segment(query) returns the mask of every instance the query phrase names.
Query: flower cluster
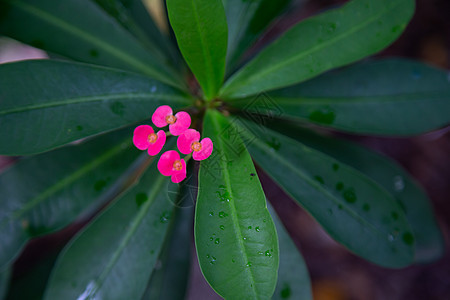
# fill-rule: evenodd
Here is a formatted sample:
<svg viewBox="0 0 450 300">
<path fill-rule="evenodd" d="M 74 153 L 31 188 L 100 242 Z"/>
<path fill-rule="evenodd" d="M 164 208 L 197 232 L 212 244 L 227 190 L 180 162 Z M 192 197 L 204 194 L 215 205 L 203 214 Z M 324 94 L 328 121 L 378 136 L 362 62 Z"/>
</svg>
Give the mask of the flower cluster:
<svg viewBox="0 0 450 300">
<path fill-rule="evenodd" d="M 205 138 L 200 141 L 200 133 L 194 129 L 189 129 L 191 122 L 191 118 L 188 113 L 181 111 L 174 115 L 171 107 L 164 105 L 157 108 L 152 117 L 152 122 L 156 127 L 161 128 L 169 125 L 169 131 L 171 135 L 178 136 L 177 143 L 178 148 L 181 153 L 188 155 L 192 154 L 193 159 L 199 161 L 206 159 L 211 155 L 213 148 L 213 144 L 210 138 Z M 155 133 L 154 129 L 148 125 L 141 125 L 135 128 L 133 138 L 133 142 L 136 147 L 141 150 L 147 150 L 149 155 L 154 156 L 158 154 L 162 149 L 166 141 L 166 132 L 160 130 Z M 179 183 L 186 178 L 186 163 L 185 159 L 181 159 L 180 155 L 177 151 L 171 150 L 162 154 L 157 165 L 159 171 L 165 176 L 171 176 L 171 180 L 175 183 Z"/>
</svg>

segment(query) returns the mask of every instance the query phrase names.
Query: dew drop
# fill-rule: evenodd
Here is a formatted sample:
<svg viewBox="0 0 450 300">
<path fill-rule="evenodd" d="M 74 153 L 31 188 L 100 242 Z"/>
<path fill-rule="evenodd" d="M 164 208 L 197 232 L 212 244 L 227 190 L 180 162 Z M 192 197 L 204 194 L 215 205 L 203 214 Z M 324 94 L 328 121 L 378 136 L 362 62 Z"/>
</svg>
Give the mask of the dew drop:
<svg viewBox="0 0 450 300">
<path fill-rule="evenodd" d="M 89 54 L 90 56 L 95 58 L 99 56 L 99 52 L 95 49 L 91 49 L 89 52 Z"/>
<path fill-rule="evenodd" d="M 267 220 L 265 219 L 263 219 L 264 224 Z"/>
<path fill-rule="evenodd" d="M 232 259 L 232 263 L 235 263 L 236 262 L 235 259 Z"/>
<path fill-rule="evenodd" d="M 336 30 L 336 26 L 337 27 L 335 23 L 330 23 L 328 24 L 326 29 L 328 33 L 332 33 Z"/>
<path fill-rule="evenodd" d="M 215 244 L 219 244 L 220 243 L 220 239 L 218 238 L 216 238 L 214 242 Z"/>
<path fill-rule="evenodd" d="M 216 260 L 216 259 L 213 255 L 211 258 L 210 264 L 213 264 L 211 265 L 215 264 Z"/>
<path fill-rule="evenodd" d="M 416 80 L 420 79 L 422 76 L 421 72 L 418 70 L 413 70 L 412 77 Z"/>
<path fill-rule="evenodd" d="M 135 200 L 138 207 L 138 208 L 144 203 L 148 200 L 148 198 L 147 194 L 143 193 L 140 193 L 136 194 Z"/>
<path fill-rule="evenodd" d="M 212 212 L 209 212 L 209 216 L 214 216 L 214 212 L 210 211 Z"/>
<path fill-rule="evenodd" d="M 393 182 L 395 191 L 399 192 L 403 191 L 405 186 L 403 178 L 400 176 L 396 176 L 393 178 Z"/>
<path fill-rule="evenodd" d="M 210 237 L 210 241 L 213 241 L 215 239 L 212 237 Z"/>
<path fill-rule="evenodd" d="M 346 202 L 351 203 L 355 203 L 357 201 L 357 197 L 355 192 L 353 188 L 348 188 L 343 192 L 343 196 L 346 201 Z"/>
<path fill-rule="evenodd" d="M 318 182 L 322 184 L 324 184 L 324 181 L 322 177 L 316 175 L 315 177 L 314 175 L 314 179 Z"/>
<path fill-rule="evenodd" d="M 310 121 L 318 123 L 327 124 L 332 124 L 334 121 L 336 117 L 335 112 L 330 109 L 332 108 L 324 108 L 321 110 L 312 111 L 308 117 Z"/>
<path fill-rule="evenodd" d="M 222 230 L 224 230 L 225 226 L 224 225 L 220 225 L 219 228 Z"/>
<path fill-rule="evenodd" d="M 245 237 L 243 237 L 244 242 L 246 240 L 248 239 Z"/>
<path fill-rule="evenodd" d="M 210 255 L 206 255 L 206 258 L 209 259 L 210 257 Z"/>
<path fill-rule="evenodd" d="M 123 117 L 125 112 L 125 105 L 123 103 L 119 102 L 116 101 L 109 105 L 111 106 L 109 107 L 112 112 L 117 115 Z"/>
<path fill-rule="evenodd" d="M 251 230 L 252 228 L 252 226 L 248 226 L 248 230 Z"/>
<path fill-rule="evenodd" d="M 255 227 L 256 232 L 260 232 L 260 229 L 258 225 L 257 227 Z"/>
<path fill-rule="evenodd" d="M 414 236 L 409 232 L 407 232 L 403 234 L 402 238 L 404 243 L 408 245 L 413 245 L 414 243 Z"/>
<path fill-rule="evenodd" d="M 224 218 L 228 216 L 229 215 L 224 212 L 222 210 L 220 213 L 219 211 L 219 216 L 220 218 Z"/>
<path fill-rule="evenodd" d="M 367 212 L 370 211 L 370 205 L 367 203 L 365 203 L 362 208 L 363 208 L 363 210 Z"/>
<path fill-rule="evenodd" d="M 247 267 L 251 267 L 252 265 L 251 261 L 250 263 L 249 261 L 246 265 Z"/>
<path fill-rule="evenodd" d="M 388 239 L 391 243 L 392 242 L 396 239 L 395 238 L 392 234 L 388 234 Z"/>
<path fill-rule="evenodd" d="M 399 216 L 400 215 L 396 212 L 394 210 L 391 214 L 391 215 L 393 219 L 394 220 L 398 220 Z"/>
<path fill-rule="evenodd" d="M 268 251 L 265 251 L 265 256 L 270 257 L 272 257 L 272 253 L 271 255 L 270 250 L 266 250 Z"/>
<path fill-rule="evenodd" d="M 170 217 L 170 213 L 169 212 L 165 212 L 161 215 L 160 219 L 160 223 L 167 223 L 169 221 Z"/>
<path fill-rule="evenodd" d="M 283 286 L 283 288 L 280 293 L 281 297 L 281 298 L 286 299 L 290 297 L 291 295 L 291 289 L 290 287 L 286 282 Z"/>
<path fill-rule="evenodd" d="M 96 191 L 100 191 L 104 189 L 106 187 L 107 183 L 105 180 L 99 180 L 95 182 L 94 186 L 94 190 Z M 139 194 L 137 195 L 136 196 L 136 200 L 137 202 L 137 198 Z M 144 193 L 145 197 L 147 196 Z"/>
</svg>

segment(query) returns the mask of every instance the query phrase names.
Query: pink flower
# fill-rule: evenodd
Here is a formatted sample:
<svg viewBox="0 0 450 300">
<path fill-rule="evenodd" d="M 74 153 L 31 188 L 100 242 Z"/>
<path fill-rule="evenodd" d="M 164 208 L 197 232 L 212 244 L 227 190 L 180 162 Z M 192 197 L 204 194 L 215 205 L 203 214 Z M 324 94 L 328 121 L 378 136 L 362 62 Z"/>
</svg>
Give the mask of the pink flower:
<svg viewBox="0 0 450 300">
<path fill-rule="evenodd" d="M 141 125 L 136 127 L 134 131 L 133 139 L 133 143 L 138 149 L 143 150 L 149 149 L 147 151 L 149 155 L 153 156 L 159 153 L 163 147 L 165 143 L 166 139 L 166 135 L 164 131 L 160 130 L 159 132 L 155 134 L 153 128 L 148 125 Z"/>
<path fill-rule="evenodd" d="M 203 160 L 207 158 L 211 155 L 213 148 L 213 144 L 210 138 L 204 138 L 200 143 L 200 133 L 193 129 L 188 129 L 178 137 L 177 144 L 179 151 L 184 154 L 188 154 L 194 151 L 193 155 L 193 159 L 199 161 Z"/>
<path fill-rule="evenodd" d="M 152 116 L 152 121 L 156 126 L 160 128 L 169 125 L 169 130 L 172 135 L 177 136 L 183 133 L 187 129 L 188 129 L 191 124 L 191 119 L 189 114 L 185 112 L 181 111 L 174 115 L 173 116 L 173 111 L 170 106 L 165 105 L 158 107 Z"/>
<path fill-rule="evenodd" d="M 158 162 L 157 167 L 160 172 L 165 176 L 171 176 L 172 182 L 176 183 L 180 182 L 186 178 L 186 163 L 182 158 L 181 160 L 178 151 L 171 150 L 162 154 Z"/>
</svg>

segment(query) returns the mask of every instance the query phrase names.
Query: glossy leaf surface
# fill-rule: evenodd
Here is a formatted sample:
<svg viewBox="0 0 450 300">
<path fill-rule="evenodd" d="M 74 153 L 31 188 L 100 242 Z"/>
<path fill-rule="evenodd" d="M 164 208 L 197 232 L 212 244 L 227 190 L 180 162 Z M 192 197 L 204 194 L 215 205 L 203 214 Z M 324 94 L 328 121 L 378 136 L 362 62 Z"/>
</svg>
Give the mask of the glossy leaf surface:
<svg viewBox="0 0 450 300">
<path fill-rule="evenodd" d="M 295 200 L 313 216 L 335 240 L 339 242 L 356 254 L 372 262 L 385 267 L 398 268 L 405 267 L 413 262 L 414 250 L 414 237 L 403 211 L 400 206 L 388 192 L 375 182 L 356 170 L 330 157 L 289 138 L 256 124 L 239 119 L 238 123 L 241 135 L 248 141 L 247 146 L 254 160 Z"/>
<path fill-rule="evenodd" d="M 225 70 L 225 62 L 227 47 L 227 35 L 228 31 L 225 13 L 221 0 L 166 0 L 170 23 L 173 29 L 181 52 L 187 63 L 200 84 L 207 99 L 212 99 L 216 94 L 223 82 Z"/>
<path fill-rule="evenodd" d="M 146 285 L 154 268 L 169 227 L 169 221 L 172 215 L 173 205 L 167 198 L 167 191 L 164 189 L 169 179 L 157 173 L 155 161 L 150 168 L 140 180 L 138 184 L 127 192 L 99 216 L 68 245 L 60 256 L 53 272 L 44 299 L 140 299 L 144 293 Z"/>
<path fill-rule="evenodd" d="M 173 88 L 154 80 L 127 72 L 75 63 L 44 60 L 42 61 L 27 61 L 0 65 L 0 99 L 0 153 L 7 155 L 21 155 L 42 152 L 82 138 L 121 127 L 131 123 L 148 119 L 157 107 L 164 104 L 169 105 L 175 110 L 190 103 L 189 96 Z"/>
<path fill-rule="evenodd" d="M 275 292 L 272 299 L 276 300 L 287 299 L 291 299 L 312 300 L 311 285 L 307 268 L 301 254 L 286 230 L 283 224 L 274 210 L 272 206 L 268 204 L 269 211 L 276 226 L 279 241 L 280 255 L 280 263 L 278 275 L 278 280 Z"/>
<path fill-rule="evenodd" d="M 197 187 L 192 170 L 188 171 L 187 179 L 182 182 L 178 194 L 178 184 L 169 183 L 167 189 L 169 193 L 169 197 L 176 206 L 170 230 L 170 235 L 166 241 L 159 257 L 158 264 L 153 273 L 142 300 L 158 300 L 185 299 L 188 286 L 191 261 L 191 244 L 193 229 L 194 206 Z"/>
<path fill-rule="evenodd" d="M 270 0 L 258 0 L 254 1 L 240 0 L 222 0 L 226 13 L 229 32 L 228 40 L 227 65 L 233 69 L 233 66 L 237 63 L 244 52 L 263 32 L 279 14 L 281 14 L 294 0 L 280 0 L 276 1 Z"/>
<path fill-rule="evenodd" d="M 201 269 L 207 281 L 218 294 L 227 299 L 269 299 L 273 293 L 276 284 L 279 259 L 278 244 L 275 227 L 266 205 L 265 197 L 251 159 L 238 135 L 233 134 L 234 130 L 226 118 L 216 111 L 208 110 L 205 116 L 204 125 L 204 135 L 213 139 L 214 147 L 212 156 L 201 163 L 199 175 L 199 192 L 196 206 L 195 225 L 195 238 L 197 253 Z"/>
<path fill-rule="evenodd" d="M 80 145 L 66 147 L 62 149 L 20 160 L 0 175 L 0 236 L 0 267 L 4 266 L 19 254 L 25 243 L 31 238 L 60 229 L 74 221 L 81 213 L 97 208 L 104 201 L 102 197 L 106 191 L 131 164 L 137 157 L 140 152 L 133 148 L 131 141 L 132 129 L 126 129 L 121 132 L 111 133 Z"/>
<path fill-rule="evenodd" d="M 163 39 L 158 29 L 151 18 L 141 0 L 135 0 L 131 1 L 123 0 L 94 0 L 98 5 L 133 35 L 143 44 L 147 47 L 149 51 L 162 59 L 166 53 L 162 53 L 160 46 L 162 44 Z M 148 32 L 144 31 L 133 17 L 132 12 L 138 9 L 142 11 L 142 16 L 146 16 L 146 26 L 148 26 Z"/>
<path fill-rule="evenodd" d="M 316 76 L 330 69 L 345 65 L 376 53 L 391 44 L 403 31 L 413 14 L 415 5 L 414 0 L 353 0 L 341 7 L 305 20 L 296 25 L 265 49 L 256 57 L 228 80 L 220 94 L 226 98 L 232 98 L 248 96 L 262 92 L 295 84 Z"/>
<path fill-rule="evenodd" d="M 67 0 L 57 3 L 52 0 L 3 0 L 0 4 L 0 33 L 36 47 L 68 57 L 79 61 L 108 66 L 139 72 L 150 76 L 161 81 L 174 85 L 178 85 L 179 80 L 174 80 L 176 73 L 169 71 L 169 67 L 163 63 L 157 51 L 152 53 L 148 47 L 144 47 L 138 40 L 115 20 L 92 1 L 88 0 Z"/>
<path fill-rule="evenodd" d="M 252 98 L 238 101 L 235 106 L 245 109 L 247 113 L 269 113 L 280 118 L 312 122 L 321 125 L 360 134 L 395 135 L 403 136 L 420 134 L 450 124 L 450 82 L 448 72 L 417 62 L 401 59 L 389 59 L 358 64 L 344 69 L 326 74 L 296 86 L 271 92 L 264 95 L 273 105 L 267 105 L 266 101 L 256 101 Z"/>
<path fill-rule="evenodd" d="M 329 137 L 323 137 L 294 125 L 288 126 L 285 124 L 276 129 L 296 139 L 306 145 L 333 157 L 339 161 L 355 168 L 374 180 L 394 196 L 402 208 L 413 231 L 415 238 L 415 261 L 418 263 L 424 263 L 436 260 L 444 254 L 444 243 L 442 234 L 436 221 L 430 201 L 424 191 L 406 171 L 396 163 L 387 157 L 355 144 L 349 141 L 340 140 Z"/>
</svg>

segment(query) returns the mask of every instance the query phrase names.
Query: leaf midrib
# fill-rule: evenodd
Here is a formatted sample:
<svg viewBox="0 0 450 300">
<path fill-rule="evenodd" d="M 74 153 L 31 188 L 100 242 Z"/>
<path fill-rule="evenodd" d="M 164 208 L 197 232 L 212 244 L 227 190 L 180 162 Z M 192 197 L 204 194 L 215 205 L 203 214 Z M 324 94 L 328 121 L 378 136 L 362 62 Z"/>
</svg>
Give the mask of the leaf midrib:
<svg viewBox="0 0 450 300">
<path fill-rule="evenodd" d="M 126 99 L 141 99 L 150 98 L 148 99 L 156 98 L 166 100 L 171 100 L 171 102 L 182 102 L 187 99 L 182 96 L 177 95 L 159 94 L 135 93 L 132 94 L 128 93 L 118 93 L 120 94 L 104 95 L 87 96 L 81 97 L 71 98 L 60 100 L 55 99 L 50 102 L 29 105 L 21 107 L 17 107 L 1 111 L 0 112 L 0 116 L 16 113 L 25 112 L 31 110 L 36 110 L 68 105 L 75 104 L 82 104 L 87 103 L 100 102 L 109 100 Z"/>
<path fill-rule="evenodd" d="M 299 170 L 295 168 L 285 160 L 284 160 L 282 156 L 275 154 L 271 154 L 286 167 L 292 171 L 300 177 L 310 185 L 315 187 L 322 191 L 322 193 L 329 197 L 336 205 L 342 205 L 343 209 L 349 213 L 353 217 L 361 223 L 365 224 L 381 237 L 386 237 L 386 234 L 365 219 L 359 216 L 359 214 L 351 209 L 346 205 L 340 201 L 335 198 L 333 194 L 330 193 L 327 189 L 323 189 L 318 183 L 309 178 L 304 173 Z M 259 149 L 265 149 L 267 153 L 270 153 L 270 147 L 266 145 L 257 137 L 252 141 L 259 145 Z M 297 197 L 293 197 L 291 192 L 284 188 L 282 184 L 281 185 L 284 190 L 295 199 Z M 278 182 L 280 182 L 272 176 L 271 177 Z M 248 132 L 245 128 L 243 132 Z M 253 147 L 250 144 L 249 148 Z M 270 175 L 270 171 L 268 174 Z"/>
<path fill-rule="evenodd" d="M 445 91 L 443 92 L 429 91 L 431 92 L 392 94 L 368 96 L 352 96 L 344 97 L 346 96 L 336 97 L 320 97 L 322 96 L 314 97 L 303 97 L 301 96 L 297 97 L 281 96 L 279 97 L 275 95 L 271 96 L 278 103 L 296 104 L 296 102 L 300 104 L 322 104 L 320 102 L 337 104 L 356 103 L 354 102 L 363 104 L 366 103 L 389 102 L 394 102 L 402 100 L 405 101 L 421 101 L 424 98 L 428 100 L 431 98 L 433 100 L 441 98 L 450 97 L 450 92 Z M 409 98 L 413 98 L 412 100 Z"/>
<path fill-rule="evenodd" d="M 205 62 L 205 66 L 207 69 L 207 73 L 211 75 L 212 74 L 214 74 L 213 70 L 213 66 L 212 59 L 210 51 L 209 46 L 205 39 L 204 33 L 200 25 L 200 22 L 198 13 L 198 9 L 195 3 L 195 0 L 191 0 L 190 2 L 191 2 L 195 19 L 195 24 L 199 33 L 200 43 L 201 43 L 201 47 L 200 47 L 202 51 L 204 56 L 206 57 Z M 211 86 L 211 81 L 207 79 L 208 75 L 205 79 L 206 79 L 205 83 L 209 90 L 204 92 L 208 94 L 213 92 L 210 90 L 214 87 Z"/>
<path fill-rule="evenodd" d="M 401 2 L 399 1 L 391 5 L 386 7 L 386 9 L 377 14 L 363 22 L 355 26 L 352 26 L 351 29 L 345 32 L 341 35 L 337 35 L 337 36 L 311 48 L 304 52 L 299 53 L 291 58 L 267 68 L 263 71 L 257 72 L 243 80 L 240 80 L 240 84 L 233 89 L 228 89 L 228 91 L 226 87 L 231 86 L 241 75 L 251 67 L 257 63 L 257 59 L 273 48 L 273 47 L 267 49 L 263 52 L 251 63 L 246 67 L 245 67 L 230 80 L 229 83 L 224 86 L 224 91 L 228 92 L 227 94 L 233 94 L 229 92 L 236 91 L 235 90 L 252 82 L 256 75 L 258 79 L 265 77 L 266 75 L 283 68 L 302 58 L 331 45 L 361 30 L 365 27 L 371 23 L 375 21 L 381 16 L 390 10 L 396 7 L 396 6 L 400 6 Z"/>
<path fill-rule="evenodd" d="M 126 233 L 121 240 L 119 245 L 114 252 L 108 263 L 102 272 L 95 281 L 96 288 L 90 296 L 94 296 L 97 291 L 101 288 L 106 278 L 113 268 L 118 261 L 123 251 L 127 246 L 134 234 L 137 230 L 139 226 L 142 222 L 150 209 L 154 203 L 166 178 L 160 174 L 156 179 L 154 185 L 152 185 L 150 194 L 147 201 L 145 202 L 140 210 L 133 220 L 131 225 Z"/>
<path fill-rule="evenodd" d="M 227 164 L 222 160 L 219 161 L 222 166 L 221 170 L 222 169 L 225 174 L 224 175 L 225 184 L 230 194 L 230 199 L 231 216 L 233 220 L 233 226 L 238 237 L 237 236 L 239 246 L 244 257 L 245 262 L 250 262 L 247 255 L 246 248 L 243 241 L 243 235 L 240 229 L 237 215 L 237 211 L 234 203 L 235 199 L 232 188 L 231 189 L 230 175 L 227 168 L 228 168 Z M 256 282 L 253 274 L 251 269 L 247 267 L 246 271 L 250 274 L 251 286 L 254 294 L 258 299 L 258 294 L 256 290 Z M 213 125 L 215 128 L 216 132 L 220 132 L 220 126 L 218 122 L 217 118 L 211 117 Z M 221 149 L 225 149 L 222 139 L 220 137 L 215 141 L 221 145 L 217 148 Z M 238 226 L 235 225 L 238 224 Z"/>
<path fill-rule="evenodd" d="M 32 5 L 19 1 L 11 1 L 10 3 L 22 10 L 43 20 L 50 24 L 57 26 L 74 35 L 100 48 L 116 57 L 120 60 L 126 62 L 138 70 L 152 76 L 158 76 L 162 80 L 169 84 L 174 85 L 166 76 L 149 66 L 143 61 L 138 60 L 124 52 L 117 49 L 99 39 L 99 38 L 92 35 L 87 32 L 83 31 L 59 18 L 40 9 Z"/>
<path fill-rule="evenodd" d="M 51 186 L 32 199 L 23 206 L 20 210 L 14 211 L 7 217 L 1 221 L 0 226 L 0 231 L 4 229 L 4 227 L 11 219 L 16 220 L 21 217 L 35 207 L 40 204 L 49 197 L 54 194 L 63 189 L 70 184 L 77 180 L 81 177 L 89 172 L 93 169 L 101 165 L 119 153 L 126 150 L 131 147 L 130 139 L 128 138 L 119 143 L 117 146 L 102 155 L 98 156 L 86 163 L 76 171 Z M 127 146 L 124 150 L 123 145 L 125 143 L 127 143 Z"/>
</svg>

